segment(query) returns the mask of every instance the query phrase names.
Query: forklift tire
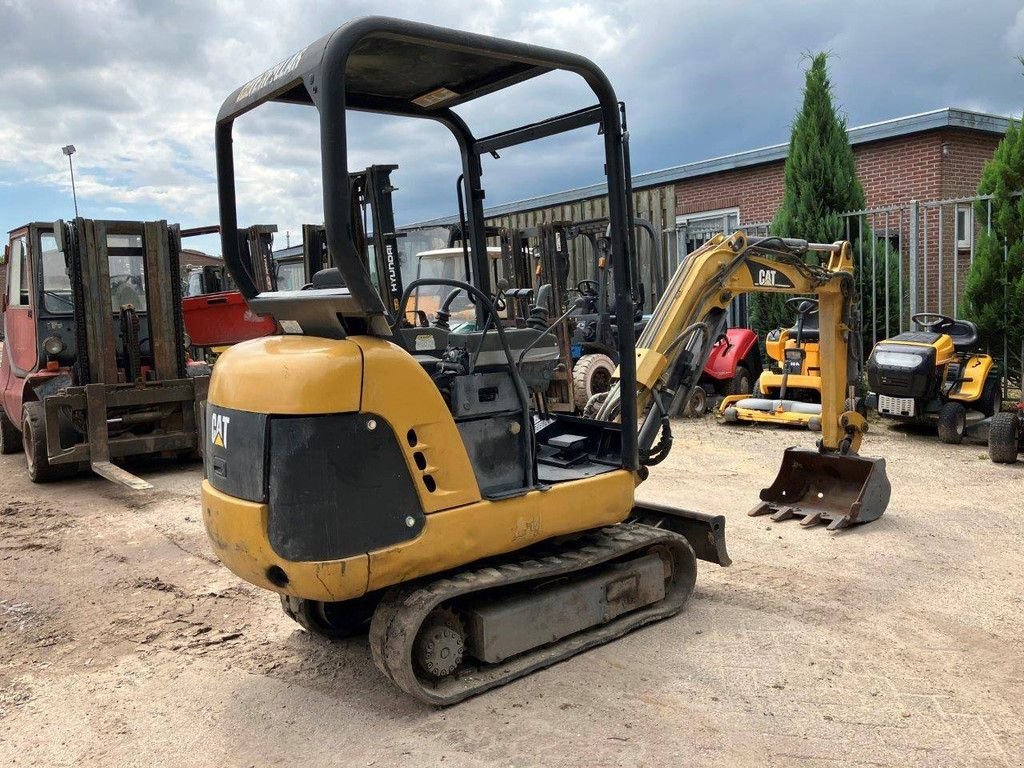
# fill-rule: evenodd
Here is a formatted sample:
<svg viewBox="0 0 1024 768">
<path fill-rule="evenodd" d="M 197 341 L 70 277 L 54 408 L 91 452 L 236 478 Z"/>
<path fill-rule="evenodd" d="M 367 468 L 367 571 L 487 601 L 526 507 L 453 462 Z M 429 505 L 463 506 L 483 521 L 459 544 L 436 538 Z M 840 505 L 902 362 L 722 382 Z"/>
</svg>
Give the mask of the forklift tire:
<svg viewBox="0 0 1024 768">
<path fill-rule="evenodd" d="M 22 441 L 30 479 L 37 484 L 69 477 L 78 472 L 78 464 L 54 465 L 49 464 L 46 441 L 44 412 L 42 402 L 34 401 L 23 404 Z"/>
<path fill-rule="evenodd" d="M 727 381 L 725 388 L 725 396 L 736 395 L 751 395 L 753 388 L 751 378 L 751 374 L 748 368 L 743 365 L 737 365 L 732 379 Z"/>
<path fill-rule="evenodd" d="M 990 424 L 988 451 L 990 460 L 996 463 L 1015 463 L 1019 453 L 1021 427 L 1019 414 L 1011 412 L 999 412 L 994 415 Z"/>
<path fill-rule="evenodd" d="M 18 429 L 6 414 L 7 413 L 0 407 L 0 454 L 8 455 L 19 452 L 22 448 L 22 437 Z"/>
<path fill-rule="evenodd" d="M 342 602 L 324 602 L 280 595 L 281 605 L 285 614 L 307 631 L 333 640 L 346 638 L 364 631 L 368 628 L 370 620 L 379 598 L 379 593 L 372 593 L 360 598 Z"/>
<path fill-rule="evenodd" d="M 951 401 L 945 403 L 941 408 L 938 419 L 938 437 L 944 444 L 960 444 L 963 439 L 966 427 L 966 409 L 961 403 Z"/>
<path fill-rule="evenodd" d="M 597 394 L 607 392 L 611 388 L 612 375 L 616 367 L 611 358 L 603 354 L 594 353 L 581 356 L 572 369 L 576 410 L 583 411 L 591 397 Z"/>
</svg>

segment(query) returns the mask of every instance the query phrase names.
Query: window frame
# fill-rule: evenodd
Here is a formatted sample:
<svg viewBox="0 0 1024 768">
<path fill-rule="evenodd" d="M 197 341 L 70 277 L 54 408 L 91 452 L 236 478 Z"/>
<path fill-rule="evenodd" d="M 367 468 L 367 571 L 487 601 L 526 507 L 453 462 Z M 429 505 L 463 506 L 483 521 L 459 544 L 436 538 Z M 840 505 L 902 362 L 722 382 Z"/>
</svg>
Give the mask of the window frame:
<svg viewBox="0 0 1024 768">
<path fill-rule="evenodd" d="M 974 229 L 973 212 L 972 206 L 968 204 L 956 204 L 954 212 L 954 239 L 958 250 L 963 251 L 971 250 L 973 242 Z M 960 226 L 960 216 L 962 212 L 964 215 L 964 233 L 965 237 L 961 237 Z"/>
<path fill-rule="evenodd" d="M 23 232 L 20 234 L 12 237 L 10 241 L 10 252 L 8 262 L 7 285 L 7 301 L 8 307 L 31 307 L 31 266 L 28 259 L 28 232 Z M 23 294 L 21 287 L 23 279 L 28 280 L 28 290 Z"/>
</svg>

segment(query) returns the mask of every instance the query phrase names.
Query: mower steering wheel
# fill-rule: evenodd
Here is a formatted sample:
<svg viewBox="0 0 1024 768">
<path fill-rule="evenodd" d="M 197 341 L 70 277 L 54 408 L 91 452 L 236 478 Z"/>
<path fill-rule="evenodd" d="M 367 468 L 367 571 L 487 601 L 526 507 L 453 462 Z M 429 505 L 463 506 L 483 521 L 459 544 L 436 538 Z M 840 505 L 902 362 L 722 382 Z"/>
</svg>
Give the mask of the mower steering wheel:
<svg viewBox="0 0 1024 768">
<path fill-rule="evenodd" d="M 795 296 L 785 300 L 785 305 L 794 309 L 800 315 L 805 315 L 817 314 L 819 307 L 819 299 L 800 296 Z"/>
<path fill-rule="evenodd" d="M 925 330 L 933 330 L 938 331 L 952 326 L 956 322 L 953 318 L 938 313 L 928 312 L 924 312 L 911 315 L 911 320 Z"/>
<path fill-rule="evenodd" d="M 583 289 L 588 286 L 592 287 L 592 291 L 589 293 L 597 294 L 600 288 L 600 284 L 598 281 L 590 279 L 585 279 L 579 281 L 576 285 L 577 292 L 584 294 L 589 292 Z"/>
</svg>

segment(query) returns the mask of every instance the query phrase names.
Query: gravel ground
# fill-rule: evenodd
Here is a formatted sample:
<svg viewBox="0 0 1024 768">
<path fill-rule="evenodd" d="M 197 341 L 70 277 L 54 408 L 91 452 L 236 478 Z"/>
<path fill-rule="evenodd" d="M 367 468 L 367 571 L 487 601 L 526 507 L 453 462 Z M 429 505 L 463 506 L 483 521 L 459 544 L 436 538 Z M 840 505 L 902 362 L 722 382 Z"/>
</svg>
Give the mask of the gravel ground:
<svg viewBox="0 0 1024 768">
<path fill-rule="evenodd" d="M 1024 643 L 1024 511 L 1020 496 L 1024 465 L 992 466 L 978 446 L 946 446 L 926 435 L 875 428 L 863 453 L 887 456 L 894 500 L 880 521 L 838 534 L 744 515 L 771 480 L 784 446 L 813 442 L 806 432 L 723 426 L 706 420 L 678 423 L 674 453 L 639 490 L 644 499 L 727 514 L 731 569 L 701 564 L 696 594 L 681 615 L 447 710 L 434 710 L 401 696 L 373 670 L 364 638 L 332 643 L 307 635 L 281 615 L 276 597 L 242 583 L 217 563 L 206 543 L 198 503 L 199 467 L 175 466 L 142 470 L 157 490 L 133 493 L 92 477 L 50 486 L 32 486 L 19 456 L 0 457 L 0 763 L 18 765 L 153 765 L 540 766 L 696 765 L 733 766 L 1018 766 L 1024 764 Z"/>
</svg>

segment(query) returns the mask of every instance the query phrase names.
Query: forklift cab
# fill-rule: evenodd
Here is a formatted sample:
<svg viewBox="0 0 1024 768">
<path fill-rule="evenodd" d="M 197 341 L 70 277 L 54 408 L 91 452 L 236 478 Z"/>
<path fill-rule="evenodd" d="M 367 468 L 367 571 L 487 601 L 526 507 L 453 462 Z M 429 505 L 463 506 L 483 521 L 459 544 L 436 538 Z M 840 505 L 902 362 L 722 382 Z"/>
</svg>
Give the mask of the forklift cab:
<svg viewBox="0 0 1024 768">
<path fill-rule="evenodd" d="M 19 423 L 26 386 L 34 387 L 55 378 L 68 375 L 68 368 L 75 363 L 77 357 L 73 293 L 64 254 L 58 244 L 53 223 L 35 222 L 11 231 L 6 249 L 6 288 L 3 298 L 4 351 L 0 365 L 0 384 L 3 394 L 3 405 L 13 423 Z M 127 288 L 127 279 L 122 282 Z"/>
<path fill-rule="evenodd" d="M 465 280 L 464 253 L 462 247 L 450 247 L 419 252 L 416 256 L 416 280 L 430 281 L 438 279 Z M 419 318 L 422 312 L 431 322 L 435 319 L 437 311 L 443 306 L 452 289 L 440 284 L 426 284 L 417 289 L 413 297 L 413 316 Z M 475 307 L 466 292 L 458 292 L 448 305 L 452 321 L 459 323 L 475 323 Z M 494 286 L 505 277 L 502 262 L 502 248 L 488 245 L 487 252 L 491 276 Z M 410 316 L 410 322 L 417 322 Z"/>
</svg>

